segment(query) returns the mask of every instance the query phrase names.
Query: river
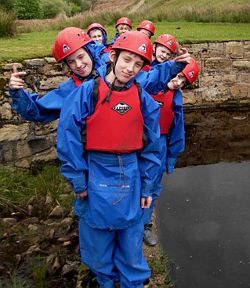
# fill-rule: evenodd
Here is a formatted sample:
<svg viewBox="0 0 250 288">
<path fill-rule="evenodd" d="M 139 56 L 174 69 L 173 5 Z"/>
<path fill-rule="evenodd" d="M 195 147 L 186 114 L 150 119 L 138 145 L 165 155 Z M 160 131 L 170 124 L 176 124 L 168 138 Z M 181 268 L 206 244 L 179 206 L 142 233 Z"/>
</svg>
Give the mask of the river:
<svg viewBox="0 0 250 288">
<path fill-rule="evenodd" d="M 250 287 L 250 161 L 250 113 L 249 108 L 243 108 L 237 109 L 229 108 L 227 109 L 202 109 L 185 111 L 187 144 L 185 153 L 179 159 L 175 172 L 171 175 L 164 176 L 163 183 L 164 189 L 157 207 L 157 217 L 161 244 L 169 260 L 171 271 L 171 277 L 176 288 L 245 288 Z"/>
</svg>

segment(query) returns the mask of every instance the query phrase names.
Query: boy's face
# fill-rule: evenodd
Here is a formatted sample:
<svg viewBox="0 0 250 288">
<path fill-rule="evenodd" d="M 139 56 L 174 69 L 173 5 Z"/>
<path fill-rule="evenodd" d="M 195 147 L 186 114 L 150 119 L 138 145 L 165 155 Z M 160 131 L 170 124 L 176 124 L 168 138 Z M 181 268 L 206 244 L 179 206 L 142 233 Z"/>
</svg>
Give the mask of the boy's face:
<svg viewBox="0 0 250 288">
<path fill-rule="evenodd" d="M 121 86 L 122 86 L 128 82 L 137 75 L 139 71 L 140 71 L 144 64 L 144 59 L 140 56 L 134 53 L 127 51 L 121 51 L 115 65 L 115 75 Z M 114 53 L 114 52 L 115 51 L 111 52 Z"/>
<path fill-rule="evenodd" d="M 151 38 L 152 35 L 151 32 L 145 29 L 140 29 L 139 32 L 143 33 L 145 35 L 149 38 Z"/>
<path fill-rule="evenodd" d="M 123 33 L 131 30 L 130 26 L 129 26 L 125 24 L 121 24 L 117 26 L 117 30 L 119 35 L 121 35 Z"/>
<path fill-rule="evenodd" d="M 175 78 L 171 79 L 171 80 L 167 85 L 170 90 L 177 90 L 182 88 L 187 82 L 187 80 L 185 76 L 182 72 L 181 72 L 177 74 Z"/>
<path fill-rule="evenodd" d="M 85 77 L 89 76 L 93 68 L 93 63 L 89 55 L 84 48 L 81 48 L 67 57 L 66 60 L 72 72 L 80 76 L 85 78 Z"/>
<path fill-rule="evenodd" d="M 101 31 L 102 30 L 96 29 L 94 29 L 90 31 L 89 34 L 91 38 L 101 44 L 103 40 L 103 35 Z"/>
<path fill-rule="evenodd" d="M 162 45 L 158 44 L 154 47 L 156 47 L 155 53 L 155 57 L 158 62 L 162 63 L 168 61 L 173 53 L 169 49 Z"/>
</svg>

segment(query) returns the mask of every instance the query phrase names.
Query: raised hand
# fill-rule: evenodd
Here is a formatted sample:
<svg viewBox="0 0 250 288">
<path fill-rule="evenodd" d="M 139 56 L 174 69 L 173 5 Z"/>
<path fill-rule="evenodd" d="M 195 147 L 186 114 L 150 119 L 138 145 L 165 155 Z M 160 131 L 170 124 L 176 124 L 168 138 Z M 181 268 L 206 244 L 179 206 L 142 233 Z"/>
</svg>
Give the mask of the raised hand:
<svg viewBox="0 0 250 288">
<path fill-rule="evenodd" d="M 179 48 L 179 55 L 173 59 L 176 60 L 174 61 L 186 63 L 190 63 L 190 62 L 192 58 L 190 54 L 186 48 Z"/>
<path fill-rule="evenodd" d="M 17 69 L 16 64 L 13 64 L 13 73 L 11 75 L 9 83 L 9 88 L 13 90 L 20 89 L 24 87 L 24 81 L 21 77 L 25 76 L 26 74 L 26 72 L 18 72 Z"/>
</svg>

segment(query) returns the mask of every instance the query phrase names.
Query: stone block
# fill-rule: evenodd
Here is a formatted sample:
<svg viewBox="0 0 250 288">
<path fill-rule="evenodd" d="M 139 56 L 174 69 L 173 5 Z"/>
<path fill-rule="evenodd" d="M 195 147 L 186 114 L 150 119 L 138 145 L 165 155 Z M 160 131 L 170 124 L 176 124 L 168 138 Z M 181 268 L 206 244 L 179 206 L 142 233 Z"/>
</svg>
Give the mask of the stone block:
<svg viewBox="0 0 250 288">
<path fill-rule="evenodd" d="M 57 87 L 59 84 L 67 80 L 69 78 L 65 76 L 56 76 L 58 77 L 49 78 L 45 80 L 42 80 L 40 83 L 39 89 L 44 90 L 50 90 Z"/>
<path fill-rule="evenodd" d="M 10 103 L 8 102 L 3 103 L 0 107 L 0 119 L 3 120 L 8 120 L 12 119 L 13 115 Z"/>
<path fill-rule="evenodd" d="M 186 105 L 192 105 L 197 104 L 198 101 L 195 96 L 193 92 L 185 91 L 183 93 L 183 104 Z"/>
<path fill-rule="evenodd" d="M 2 69 L 6 71 L 11 71 L 12 73 L 13 69 L 13 64 L 16 64 L 16 67 L 21 70 L 23 69 L 23 65 L 21 63 L 15 62 L 13 63 L 9 63 L 2 66 Z"/>
<path fill-rule="evenodd" d="M 206 90 L 205 88 L 202 94 L 202 97 L 205 102 L 223 102 L 229 99 L 230 97 L 229 89 L 226 87 L 222 85 L 215 85 L 217 86 L 207 88 Z"/>
<path fill-rule="evenodd" d="M 45 65 L 45 63 L 46 63 L 44 58 L 39 58 L 35 59 L 31 59 L 25 60 L 23 62 L 27 68 L 39 67 Z"/>
<path fill-rule="evenodd" d="M 238 84 L 236 84 L 231 87 L 230 90 L 232 97 L 241 98 L 245 98 L 250 96 L 249 94 L 250 92 L 250 84 L 240 83 Z"/>
<path fill-rule="evenodd" d="M 23 123 L 25 124 L 17 125 L 19 126 L 15 125 L 8 124 L 3 126 L 0 130 L 0 142 L 3 141 L 17 141 L 26 139 L 29 131 L 29 128 L 28 123 Z"/>
<path fill-rule="evenodd" d="M 226 72 L 231 71 L 232 60 L 220 57 L 212 57 L 210 58 L 205 60 L 204 66 L 204 70 L 208 72 L 208 71 L 210 72 L 214 71 L 214 74 L 216 74 L 219 72 L 217 71 Z"/>
<path fill-rule="evenodd" d="M 246 71 L 250 72 L 250 60 L 236 60 L 238 61 L 233 61 L 233 68 L 235 68 L 240 71 Z"/>
<path fill-rule="evenodd" d="M 250 83 L 250 74 L 248 73 L 244 73 L 246 74 L 240 74 L 238 78 L 241 83 Z"/>
<path fill-rule="evenodd" d="M 225 43 L 221 42 L 217 42 L 219 43 L 208 43 L 208 52 L 209 52 L 207 56 L 208 57 L 216 57 L 220 56 L 221 57 L 225 57 Z"/>
<path fill-rule="evenodd" d="M 244 47 L 242 42 L 241 41 L 239 42 L 230 42 L 226 43 L 226 56 L 231 58 L 234 59 L 239 59 L 244 57 Z"/>
</svg>

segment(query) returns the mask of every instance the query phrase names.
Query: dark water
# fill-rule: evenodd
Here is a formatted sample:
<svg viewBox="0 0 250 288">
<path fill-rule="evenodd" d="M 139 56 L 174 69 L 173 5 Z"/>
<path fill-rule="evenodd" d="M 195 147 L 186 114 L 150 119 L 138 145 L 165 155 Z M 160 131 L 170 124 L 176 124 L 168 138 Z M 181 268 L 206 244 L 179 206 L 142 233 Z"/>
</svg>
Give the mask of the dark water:
<svg viewBox="0 0 250 288">
<path fill-rule="evenodd" d="M 170 260 L 172 280 L 177 288 L 245 288 L 250 287 L 250 122 L 249 124 L 250 114 L 248 109 L 230 110 L 187 112 L 187 148 L 185 153 L 180 159 L 175 173 L 163 179 L 164 187 L 157 210 L 161 243 Z"/>
</svg>

